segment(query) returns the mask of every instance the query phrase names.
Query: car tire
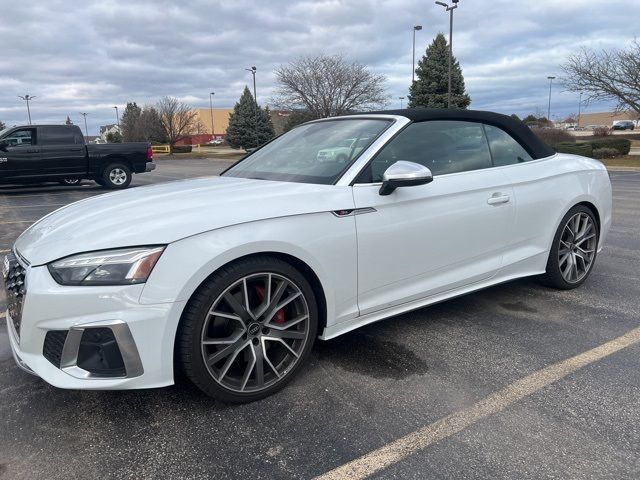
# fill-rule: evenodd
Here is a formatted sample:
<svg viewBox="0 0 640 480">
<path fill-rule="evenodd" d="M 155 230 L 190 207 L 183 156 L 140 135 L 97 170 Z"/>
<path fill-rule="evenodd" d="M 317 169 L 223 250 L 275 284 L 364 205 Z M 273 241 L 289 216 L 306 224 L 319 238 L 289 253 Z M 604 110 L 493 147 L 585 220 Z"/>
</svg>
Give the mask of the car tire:
<svg viewBox="0 0 640 480">
<path fill-rule="evenodd" d="M 123 189 L 128 187 L 132 179 L 131 169 L 126 165 L 122 163 L 111 163 L 103 170 L 102 181 L 104 182 L 104 186 L 111 189 Z"/>
<path fill-rule="evenodd" d="M 541 278 L 543 283 L 548 286 L 559 289 L 566 290 L 578 287 L 587 279 L 591 272 L 596 259 L 599 236 L 598 224 L 592 210 L 583 205 L 577 205 L 568 211 L 561 221 L 554 237 L 546 268 L 546 272 Z"/>
<path fill-rule="evenodd" d="M 240 260 L 224 267 L 207 279 L 192 296 L 183 312 L 176 340 L 177 359 L 186 377 L 208 395 L 223 402 L 244 403 L 264 398 L 280 390 L 295 376 L 311 351 L 318 329 L 318 307 L 313 290 L 304 276 L 287 262 L 267 255 Z"/>
<path fill-rule="evenodd" d="M 60 184 L 66 186 L 77 186 L 81 184 L 82 180 L 83 179 L 73 178 L 69 178 L 67 179 L 63 179 L 59 181 Z"/>
</svg>

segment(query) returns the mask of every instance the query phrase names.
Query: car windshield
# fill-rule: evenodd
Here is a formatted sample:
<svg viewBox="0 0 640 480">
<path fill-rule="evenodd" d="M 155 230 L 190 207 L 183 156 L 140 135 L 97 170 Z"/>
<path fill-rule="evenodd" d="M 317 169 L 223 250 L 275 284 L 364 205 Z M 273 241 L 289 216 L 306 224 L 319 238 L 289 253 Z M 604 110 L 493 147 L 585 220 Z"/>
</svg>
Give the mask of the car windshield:
<svg viewBox="0 0 640 480">
<path fill-rule="evenodd" d="M 324 184 L 333 184 L 357 157 L 392 123 L 390 119 L 336 119 L 302 125 L 277 138 L 226 171 L 223 176 L 305 183 Z"/>
<path fill-rule="evenodd" d="M 8 127 L 2 130 L 0 130 L 0 138 L 3 138 L 4 136 L 12 127 Z"/>
</svg>

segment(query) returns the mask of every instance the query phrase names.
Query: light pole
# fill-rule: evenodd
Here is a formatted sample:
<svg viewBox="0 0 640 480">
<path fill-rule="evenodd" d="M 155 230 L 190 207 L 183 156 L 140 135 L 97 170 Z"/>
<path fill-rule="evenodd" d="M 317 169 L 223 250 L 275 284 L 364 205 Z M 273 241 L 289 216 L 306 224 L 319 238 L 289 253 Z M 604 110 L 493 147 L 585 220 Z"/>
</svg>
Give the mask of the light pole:
<svg viewBox="0 0 640 480">
<path fill-rule="evenodd" d="M 553 80 L 557 77 L 553 76 L 548 76 L 547 78 L 549 81 L 549 88 L 548 107 L 548 111 L 547 120 L 551 122 L 550 117 L 551 99 L 552 85 Z"/>
<path fill-rule="evenodd" d="M 32 123 L 31 119 L 30 110 L 29 101 L 34 99 L 36 98 L 35 96 L 31 96 L 27 94 L 23 95 L 25 96 L 17 96 L 26 102 L 28 113 L 29 125 L 33 124 Z"/>
<path fill-rule="evenodd" d="M 88 134 L 87 121 L 86 116 L 87 118 L 88 113 L 84 112 L 80 112 L 81 116 L 82 114 L 84 118 L 85 130 L 85 142 L 88 141 Z"/>
<path fill-rule="evenodd" d="M 112 107 L 114 108 L 116 112 L 117 124 L 120 130 L 120 121 L 119 117 L 118 108 L 117 106 Z"/>
<path fill-rule="evenodd" d="M 214 94 L 215 96 L 215 92 L 210 92 L 210 107 L 211 123 L 212 135 L 212 139 L 215 139 L 214 122 L 213 107 L 212 102 L 212 98 Z"/>
<path fill-rule="evenodd" d="M 397 98 L 400 100 L 400 109 L 404 108 L 403 107 L 403 101 L 405 97 L 401 96 Z"/>
<path fill-rule="evenodd" d="M 259 141 L 257 125 L 258 125 L 258 107 L 256 89 L 256 73 L 257 69 L 254 65 L 252 67 L 244 69 L 250 72 L 253 76 L 253 85 L 254 107 L 254 128 L 255 132 L 256 142 L 255 148 L 257 149 Z"/>
<path fill-rule="evenodd" d="M 253 76 L 253 88 L 254 100 L 257 106 L 256 84 L 256 72 L 257 70 L 255 66 L 253 66 L 244 70 L 251 72 Z"/>
<path fill-rule="evenodd" d="M 582 102 L 582 98 L 583 92 L 581 91 L 580 90 L 579 95 L 578 113 L 577 124 L 578 129 L 580 126 L 581 107 Z"/>
<path fill-rule="evenodd" d="M 413 28 L 413 43 L 412 64 L 412 86 L 415 79 L 415 45 L 416 31 L 418 31 L 422 30 L 422 26 L 420 25 L 415 25 Z"/>
<path fill-rule="evenodd" d="M 453 55 L 452 51 L 453 23 L 453 11 L 457 8 L 457 4 L 460 0 L 451 0 L 453 5 L 451 6 L 445 3 L 440 1 L 436 1 L 435 3 L 446 8 L 446 11 L 450 13 L 450 20 L 449 45 L 448 68 L 448 94 L 447 107 L 451 108 L 452 79 L 452 59 Z"/>
</svg>

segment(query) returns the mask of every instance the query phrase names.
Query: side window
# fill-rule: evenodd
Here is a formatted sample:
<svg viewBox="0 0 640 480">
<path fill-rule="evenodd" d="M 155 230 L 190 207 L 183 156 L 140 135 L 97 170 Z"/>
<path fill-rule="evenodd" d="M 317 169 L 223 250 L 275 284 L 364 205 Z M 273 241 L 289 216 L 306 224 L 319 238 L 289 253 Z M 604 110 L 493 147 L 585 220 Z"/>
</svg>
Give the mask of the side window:
<svg viewBox="0 0 640 480">
<path fill-rule="evenodd" d="M 489 125 L 485 125 L 485 129 L 491 152 L 493 158 L 494 166 L 502 166 L 520 163 L 532 160 L 532 158 L 520 144 L 507 133 L 501 129 L 497 127 Z"/>
<path fill-rule="evenodd" d="M 8 144 L 6 145 L 14 147 L 17 146 L 26 145 L 26 146 L 35 144 L 35 134 L 33 129 L 28 128 L 14 131 L 3 139 Z"/>
<path fill-rule="evenodd" d="M 382 149 L 358 179 L 357 183 L 381 182 L 385 170 L 394 163 L 400 160 L 409 161 L 424 165 L 429 168 L 434 176 L 452 173 L 488 168 L 492 166 L 491 157 L 485 136 L 482 124 L 473 122 L 442 120 L 413 123 L 407 127 Z"/>
<path fill-rule="evenodd" d="M 62 126 L 52 126 L 46 127 L 40 127 L 40 144 L 45 145 L 66 145 L 75 143 L 75 133 L 73 129 Z"/>
</svg>

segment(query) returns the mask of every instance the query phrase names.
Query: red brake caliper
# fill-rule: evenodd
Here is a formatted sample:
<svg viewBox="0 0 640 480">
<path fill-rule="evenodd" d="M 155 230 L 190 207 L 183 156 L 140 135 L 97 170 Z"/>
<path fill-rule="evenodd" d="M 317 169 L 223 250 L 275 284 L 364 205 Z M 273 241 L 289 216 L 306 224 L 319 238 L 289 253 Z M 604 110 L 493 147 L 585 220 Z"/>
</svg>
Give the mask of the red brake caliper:
<svg viewBox="0 0 640 480">
<path fill-rule="evenodd" d="M 272 321 L 277 324 L 281 324 L 285 323 L 285 316 L 284 309 L 279 309 L 274 316 Z M 258 297 L 261 302 L 264 300 L 265 294 L 265 290 L 264 286 L 256 285 L 256 292 Z"/>
</svg>

